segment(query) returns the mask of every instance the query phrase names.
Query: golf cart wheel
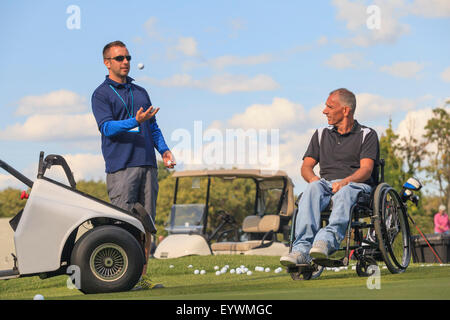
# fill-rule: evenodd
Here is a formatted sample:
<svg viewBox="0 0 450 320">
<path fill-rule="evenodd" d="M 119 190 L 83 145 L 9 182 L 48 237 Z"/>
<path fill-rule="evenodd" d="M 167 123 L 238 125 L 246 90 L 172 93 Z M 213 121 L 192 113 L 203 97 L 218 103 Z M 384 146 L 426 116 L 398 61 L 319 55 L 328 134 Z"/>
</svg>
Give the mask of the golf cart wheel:
<svg viewBox="0 0 450 320">
<path fill-rule="evenodd" d="M 356 271 L 359 277 L 368 277 L 375 273 L 375 270 L 370 268 L 371 266 L 374 267 L 378 267 L 378 265 L 375 259 L 369 256 L 364 256 L 359 260 L 357 262 L 356 267 Z"/>
<path fill-rule="evenodd" d="M 141 275 L 145 261 L 144 254 L 141 246 L 135 238 L 127 231 L 119 227 L 107 225 L 95 228 L 85 233 L 76 243 L 71 255 L 71 265 L 75 265 L 79 267 L 80 271 L 80 286 L 79 290 L 86 294 L 93 293 L 102 293 L 123 291 L 127 291 L 133 288 L 138 281 Z"/>
<path fill-rule="evenodd" d="M 377 186 L 374 195 L 374 213 L 375 217 L 374 222 L 375 229 L 380 251 L 386 266 L 392 274 L 404 272 L 410 263 L 411 255 L 410 230 L 405 209 L 397 192 L 385 182 Z"/>
</svg>

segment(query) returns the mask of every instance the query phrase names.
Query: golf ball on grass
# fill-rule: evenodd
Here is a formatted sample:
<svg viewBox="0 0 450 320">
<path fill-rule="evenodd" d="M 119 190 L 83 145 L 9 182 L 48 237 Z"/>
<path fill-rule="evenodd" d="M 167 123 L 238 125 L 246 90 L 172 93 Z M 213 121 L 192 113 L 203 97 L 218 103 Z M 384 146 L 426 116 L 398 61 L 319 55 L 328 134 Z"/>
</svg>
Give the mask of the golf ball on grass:
<svg viewBox="0 0 450 320">
<path fill-rule="evenodd" d="M 201 270 L 200 273 L 202 275 L 206 274 L 206 271 L 205 270 Z"/>
<path fill-rule="evenodd" d="M 272 270 L 268 267 L 266 268 L 265 269 L 264 271 L 266 272 L 266 273 L 271 271 Z"/>
<path fill-rule="evenodd" d="M 44 296 L 40 294 L 36 294 L 33 299 L 34 300 L 44 300 Z"/>
<path fill-rule="evenodd" d="M 196 275 L 200 273 L 200 271 L 199 270 L 195 270 L 194 273 L 195 275 L 196 273 Z"/>
<path fill-rule="evenodd" d="M 215 275 L 216 273 L 216 277 L 217 276 L 221 275 L 221 272 L 220 271 L 216 271 Z"/>
<path fill-rule="evenodd" d="M 231 269 L 230 272 L 232 274 L 236 273 L 236 270 L 235 269 Z"/>
<path fill-rule="evenodd" d="M 214 266 L 214 270 L 218 270 L 219 268 L 219 266 Z"/>
<path fill-rule="evenodd" d="M 249 276 L 253 275 L 252 274 L 252 271 L 247 271 L 246 275 L 247 274 Z"/>
</svg>

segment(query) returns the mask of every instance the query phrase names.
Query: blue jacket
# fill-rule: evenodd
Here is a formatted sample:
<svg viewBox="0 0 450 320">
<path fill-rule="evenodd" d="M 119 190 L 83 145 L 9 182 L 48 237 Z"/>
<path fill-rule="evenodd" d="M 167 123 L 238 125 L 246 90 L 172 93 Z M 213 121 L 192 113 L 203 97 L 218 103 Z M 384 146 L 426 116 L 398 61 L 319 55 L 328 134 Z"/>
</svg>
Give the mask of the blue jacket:
<svg viewBox="0 0 450 320">
<path fill-rule="evenodd" d="M 157 124 L 155 117 L 145 122 L 140 125 L 135 118 L 137 110 L 143 106 L 144 111 L 152 105 L 148 94 L 145 89 L 131 82 L 135 80 L 128 76 L 125 84 L 116 83 L 107 76 L 105 80 L 94 92 L 91 99 L 92 105 L 92 110 L 101 133 L 102 145 L 102 152 L 105 162 L 107 173 L 112 173 L 128 167 L 149 166 L 157 167 L 155 149 L 162 155 L 165 151 L 169 150 L 166 144 L 162 133 Z"/>
</svg>

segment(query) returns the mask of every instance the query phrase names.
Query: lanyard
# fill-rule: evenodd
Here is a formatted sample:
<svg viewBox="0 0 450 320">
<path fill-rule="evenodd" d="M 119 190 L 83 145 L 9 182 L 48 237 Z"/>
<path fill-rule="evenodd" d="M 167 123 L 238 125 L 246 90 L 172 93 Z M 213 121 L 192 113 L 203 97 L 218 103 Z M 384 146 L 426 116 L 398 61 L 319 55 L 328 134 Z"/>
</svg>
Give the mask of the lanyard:
<svg viewBox="0 0 450 320">
<path fill-rule="evenodd" d="M 109 85 L 112 90 L 113 90 L 123 103 L 125 107 L 130 118 L 132 118 L 134 113 L 134 107 L 133 96 L 131 88 L 131 85 L 129 90 L 130 92 L 132 105 L 131 103 L 131 114 L 130 111 L 127 105 L 123 99 L 119 94 L 113 87 L 112 85 Z"/>
</svg>

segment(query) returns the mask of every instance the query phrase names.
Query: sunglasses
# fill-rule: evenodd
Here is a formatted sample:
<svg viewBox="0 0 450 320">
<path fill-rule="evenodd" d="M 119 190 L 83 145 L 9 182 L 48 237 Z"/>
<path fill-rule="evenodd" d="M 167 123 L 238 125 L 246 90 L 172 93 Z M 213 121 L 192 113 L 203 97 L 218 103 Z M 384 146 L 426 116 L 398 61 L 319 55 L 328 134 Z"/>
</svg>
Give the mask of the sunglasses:
<svg viewBox="0 0 450 320">
<path fill-rule="evenodd" d="M 121 55 L 119 56 L 118 56 L 110 58 L 105 58 L 108 59 L 113 59 L 119 62 L 122 62 L 126 57 L 127 61 L 130 61 L 131 60 L 131 56 L 130 55 L 126 56 Z"/>
</svg>

